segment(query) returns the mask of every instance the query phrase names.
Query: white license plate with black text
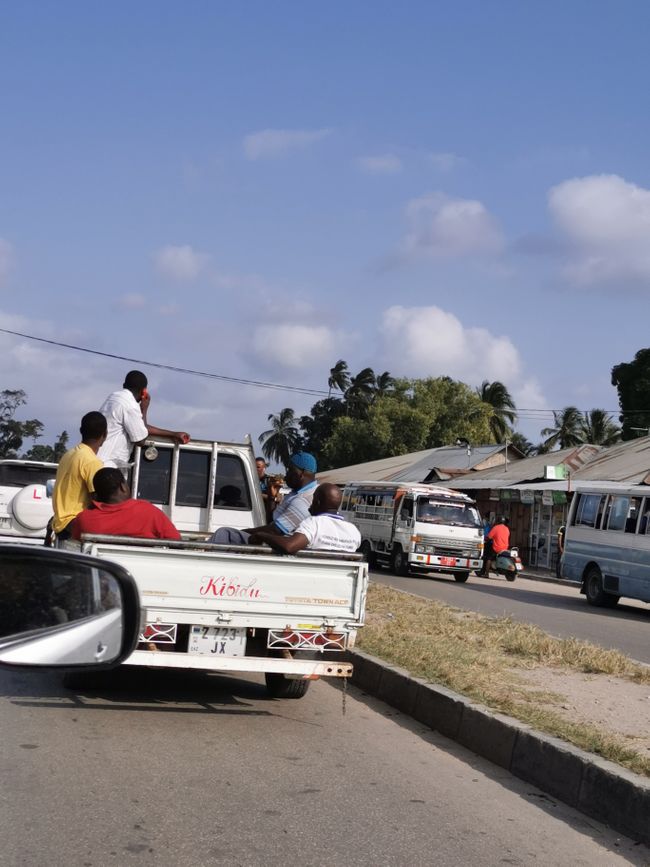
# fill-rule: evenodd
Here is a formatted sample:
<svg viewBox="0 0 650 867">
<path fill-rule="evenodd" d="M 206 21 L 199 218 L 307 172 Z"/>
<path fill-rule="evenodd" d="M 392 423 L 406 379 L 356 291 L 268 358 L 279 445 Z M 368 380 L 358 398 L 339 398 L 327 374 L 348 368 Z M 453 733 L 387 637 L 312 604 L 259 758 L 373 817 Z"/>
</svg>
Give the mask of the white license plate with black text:
<svg viewBox="0 0 650 867">
<path fill-rule="evenodd" d="M 188 653 L 195 654 L 202 654 L 216 656 L 244 656 L 246 647 L 246 628 L 212 627 L 192 625 L 190 631 Z"/>
</svg>

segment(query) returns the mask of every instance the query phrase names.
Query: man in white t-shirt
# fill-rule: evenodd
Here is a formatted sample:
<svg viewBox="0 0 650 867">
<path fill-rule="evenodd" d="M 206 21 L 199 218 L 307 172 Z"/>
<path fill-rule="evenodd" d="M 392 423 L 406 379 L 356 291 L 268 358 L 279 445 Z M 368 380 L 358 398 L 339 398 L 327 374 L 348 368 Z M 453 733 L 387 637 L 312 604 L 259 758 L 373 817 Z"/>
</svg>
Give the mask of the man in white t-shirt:
<svg viewBox="0 0 650 867">
<path fill-rule="evenodd" d="M 126 467 L 130 460 L 134 445 L 142 445 L 148 436 L 168 437 L 178 442 L 185 443 L 189 441 L 189 434 L 181 431 L 173 431 L 156 427 L 147 422 L 147 415 L 150 399 L 146 389 L 148 382 L 145 373 L 134 370 L 127 374 L 122 389 L 110 394 L 99 410 L 107 419 L 107 436 L 97 455 L 106 466 Z"/>
<path fill-rule="evenodd" d="M 346 521 L 338 512 L 342 497 L 341 491 L 335 484 L 323 483 L 314 492 L 312 504 L 309 510 L 310 515 L 299 524 L 292 535 L 281 536 L 263 531 L 258 531 L 251 536 L 250 543 L 254 544 L 265 543 L 282 553 L 293 554 L 303 549 L 345 552 L 351 553 L 357 551 L 361 542 L 359 530 L 350 522 Z"/>
</svg>

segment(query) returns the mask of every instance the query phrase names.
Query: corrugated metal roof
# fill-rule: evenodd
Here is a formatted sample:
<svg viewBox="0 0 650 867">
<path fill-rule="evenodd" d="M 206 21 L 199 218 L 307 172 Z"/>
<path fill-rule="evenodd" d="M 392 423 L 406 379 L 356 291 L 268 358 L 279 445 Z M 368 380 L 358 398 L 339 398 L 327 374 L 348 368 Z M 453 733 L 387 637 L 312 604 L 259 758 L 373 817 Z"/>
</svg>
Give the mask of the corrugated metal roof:
<svg viewBox="0 0 650 867">
<path fill-rule="evenodd" d="M 646 436 L 606 448 L 573 475 L 576 480 L 619 481 L 631 484 L 650 484 L 650 437 Z"/>
<path fill-rule="evenodd" d="M 493 487 L 498 488 L 521 483 L 544 480 L 545 466 L 555 466 L 563 464 L 569 467 L 573 478 L 577 476 L 577 471 L 600 452 L 600 446 L 583 445 L 573 448 L 569 448 L 508 463 L 508 467 L 496 467 L 486 470 L 476 472 L 453 479 L 453 486 L 461 490 L 482 489 Z"/>
<path fill-rule="evenodd" d="M 490 457 L 504 451 L 505 445 L 471 446 L 471 455 L 467 456 L 467 446 L 445 446 L 407 454 L 321 472 L 317 474 L 318 482 L 331 482 L 340 484 L 361 479 L 368 481 L 392 481 L 408 483 L 424 482 L 434 469 L 440 468 L 443 472 L 453 470 L 470 470 Z"/>
</svg>

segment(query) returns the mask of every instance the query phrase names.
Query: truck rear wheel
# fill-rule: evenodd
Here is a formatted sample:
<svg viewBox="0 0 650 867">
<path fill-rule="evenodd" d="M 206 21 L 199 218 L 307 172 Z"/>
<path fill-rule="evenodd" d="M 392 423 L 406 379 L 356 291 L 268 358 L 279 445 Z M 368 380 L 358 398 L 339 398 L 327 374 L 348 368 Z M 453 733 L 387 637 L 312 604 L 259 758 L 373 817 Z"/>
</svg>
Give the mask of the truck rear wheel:
<svg viewBox="0 0 650 867">
<path fill-rule="evenodd" d="M 280 698 L 295 699 L 303 697 L 306 693 L 309 687 L 311 681 L 303 679 L 295 679 L 289 678 L 281 673 L 267 673 L 265 675 L 266 686 L 268 695 L 273 698 Z"/>
<path fill-rule="evenodd" d="M 361 545 L 359 551 L 362 555 L 371 570 L 377 567 L 377 559 L 375 554 L 369 541 L 364 540 Z"/>
</svg>

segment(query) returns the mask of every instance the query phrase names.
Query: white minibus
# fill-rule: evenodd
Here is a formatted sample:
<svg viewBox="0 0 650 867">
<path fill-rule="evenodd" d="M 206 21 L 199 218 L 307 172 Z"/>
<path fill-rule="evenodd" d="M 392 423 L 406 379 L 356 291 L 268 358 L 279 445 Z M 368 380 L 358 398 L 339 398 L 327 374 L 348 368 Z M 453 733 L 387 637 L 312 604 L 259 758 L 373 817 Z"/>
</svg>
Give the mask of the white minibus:
<svg viewBox="0 0 650 867">
<path fill-rule="evenodd" d="M 610 607 L 615 606 L 621 596 L 650 602 L 650 488 L 644 486 L 626 487 L 611 484 L 585 488 L 574 494 L 567 523 L 561 567 L 562 577 L 579 582 L 589 604 Z"/>
</svg>

